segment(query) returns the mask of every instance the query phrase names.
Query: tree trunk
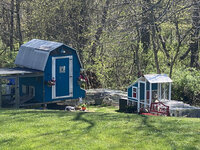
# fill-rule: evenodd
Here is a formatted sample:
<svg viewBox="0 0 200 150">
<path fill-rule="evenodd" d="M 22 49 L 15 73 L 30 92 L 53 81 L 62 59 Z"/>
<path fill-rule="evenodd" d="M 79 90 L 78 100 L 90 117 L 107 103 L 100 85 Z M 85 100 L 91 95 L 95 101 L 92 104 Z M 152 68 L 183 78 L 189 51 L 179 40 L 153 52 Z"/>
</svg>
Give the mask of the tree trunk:
<svg viewBox="0 0 200 150">
<path fill-rule="evenodd" d="M 170 57 L 169 52 L 166 47 L 166 43 L 162 35 L 161 36 L 161 31 L 159 30 L 162 30 L 158 27 L 156 27 L 156 32 L 158 33 L 158 37 L 161 43 L 163 49 L 168 60 L 170 60 Z"/>
<path fill-rule="evenodd" d="M 143 46 L 143 51 L 144 53 L 148 53 L 148 49 L 150 44 L 150 32 L 148 23 L 151 21 L 149 19 L 151 15 L 150 11 L 146 11 L 150 8 L 151 2 L 150 0 L 144 0 L 144 3 L 142 9 L 144 13 L 143 12 L 142 18 L 142 25 L 140 33 L 141 31 L 141 42 Z"/>
<path fill-rule="evenodd" d="M 190 45 L 191 53 L 191 58 L 190 65 L 191 67 L 200 68 L 200 65 L 198 61 L 199 61 L 199 39 L 198 39 L 200 27 L 200 3 L 197 3 L 197 0 L 193 0 L 194 5 L 193 7 L 193 11 L 192 22 L 193 30 L 191 36 L 191 41 Z"/>
<path fill-rule="evenodd" d="M 140 32 L 138 27 L 136 25 L 138 37 L 137 44 L 135 47 L 135 53 L 136 51 L 135 57 L 135 61 L 136 59 L 135 63 L 137 67 L 138 75 L 137 73 L 138 78 L 142 76 L 143 74 L 143 72 L 141 70 L 141 66 L 139 56 L 139 51 L 140 37 Z M 134 50 L 133 47 L 133 45 L 131 45 L 132 50 Z"/>
<path fill-rule="evenodd" d="M 9 42 L 10 46 L 9 44 L 10 48 L 10 56 L 12 56 L 13 46 L 13 37 L 14 23 L 14 0 L 11 0 L 11 6 L 10 15 L 11 13 L 10 18 L 10 44 Z"/>
<path fill-rule="evenodd" d="M 178 45 L 176 49 L 176 53 L 174 57 L 171 61 L 170 68 L 170 74 L 169 72 L 170 79 L 172 77 L 173 69 L 173 67 L 176 61 L 179 54 L 181 43 L 182 41 L 180 35 L 179 29 L 179 25 L 176 17 L 175 19 L 176 33 L 176 34 L 178 41 Z"/>
<path fill-rule="evenodd" d="M 108 8 L 110 1 L 108 0 L 106 0 L 105 7 L 104 5 L 103 12 L 101 22 L 101 24 L 99 28 L 98 28 L 96 33 L 95 36 L 95 40 L 92 46 L 90 60 L 91 58 L 91 64 L 94 64 L 95 62 L 94 57 L 95 59 L 96 54 L 96 50 L 99 43 L 100 38 L 103 32 L 103 29 L 105 25 L 107 17 Z"/>
<path fill-rule="evenodd" d="M 20 47 L 23 43 L 23 41 L 21 29 L 21 24 L 20 11 L 20 6 L 21 0 L 16 0 L 16 8 L 17 22 L 17 27 L 18 33 L 19 45 Z"/>
<path fill-rule="evenodd" d="M 156 26 L 155 18 L 154 9 L 152 8 L 149 15 L 151 28 L 150 28 L 152 33 L 151 38 L 152 36 L 152 42 L 154 55 L 154 59 L 156 67 L 157 73 L 159 74 L 161 73 L 160 70 L 158 58 L 158 50 L 156 46 L 156 30 L 157 24 Z M 150 5 L 151 7 L 151 2 L 152 1 L 148 0 Z"/>
<path fill-rule="evenodd" d="M 152 28 L 152 42 L 153 46 L 154 58 L 157 72 L 159 75 L 161 73 L 160 70 L 158 59 L 158 49 L 157 51 L 155 40 L 156 40 L 155 31 L 155 25 L 156 27 L 155 22 Z"/>
<path fill-rule="evenodd" d="M 2 42 L 3 43 L 7 46 L 6 47 L 9 47 L 10 44 L 8 43 L 10 43 L 9 34 L 8 34 L 10 30 L 9 23 L 10 25 L 9 18 L 10 18 L 6 9 L 5 6 L 4 2 L 3 1 L 1 5 L 2 13 L 2 24 L 0 24 L 0 27 L 1 31 L 0 29 L 1 35 L 0 33 Z M 6 52 L 6 48 L 5 49 Z"/>
</svg>

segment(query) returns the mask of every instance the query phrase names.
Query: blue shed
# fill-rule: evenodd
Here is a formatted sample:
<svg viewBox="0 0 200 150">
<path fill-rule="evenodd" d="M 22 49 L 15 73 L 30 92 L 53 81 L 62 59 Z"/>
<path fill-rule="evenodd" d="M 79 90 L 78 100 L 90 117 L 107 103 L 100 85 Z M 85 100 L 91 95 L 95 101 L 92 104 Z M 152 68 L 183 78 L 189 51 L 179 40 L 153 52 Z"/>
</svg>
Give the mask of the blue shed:
<svg viewBox="0 0 200 150">
<path fill-rule="evenodd" d="M 35 102 L 43 103 L 56 101 L 70 99 L 77 99 L 81 97 L 85 97 L 85 90 L 81 89 L 81 88 L 78 82 L 82 66 L 76 50 L 62 43 L 43 40 L 34 39 L 22 45 L 19 50 L 18 54 L 14 63 L 21 68 L 29 69 L 30 70 L 34 70 L 41 73 L 36 75 L 20 76 L 19 79 L 19 88 L 20 104 L 28 101 Z"/>
<path fill-rule="evenodd" d="M 152 102 L 155 102 L 157 99 L 158 101 L 165 100 L 171 100 L 171 86 L 172 80 L 165 74 L 148 74 L 141 77 L 135 82 L 128 87 L 128 100 L 132 102 L 136 102 L 138 111 L 139 112 L 141 107 L 145 108 L 149 108 Z"/>
</svg>

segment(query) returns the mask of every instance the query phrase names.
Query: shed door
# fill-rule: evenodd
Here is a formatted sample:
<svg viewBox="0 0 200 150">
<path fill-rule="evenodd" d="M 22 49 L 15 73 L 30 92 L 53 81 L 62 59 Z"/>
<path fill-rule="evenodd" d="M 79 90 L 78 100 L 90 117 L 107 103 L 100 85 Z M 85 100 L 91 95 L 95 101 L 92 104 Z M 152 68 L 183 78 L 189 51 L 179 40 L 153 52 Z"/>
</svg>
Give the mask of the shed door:
<svg viewBox="0 0 200 150">
<path fill-rule="evenodd" d="M 72 61 L 73 57 L 71 56 L 64 56 L 62 57 L 52 57 L 52 78 L 56 80 L 55 84 L 56 85 L 52 86 L 52 99 L 65 98 L 74 96 L 73 95 L 73 59 Z"/>
</svg>

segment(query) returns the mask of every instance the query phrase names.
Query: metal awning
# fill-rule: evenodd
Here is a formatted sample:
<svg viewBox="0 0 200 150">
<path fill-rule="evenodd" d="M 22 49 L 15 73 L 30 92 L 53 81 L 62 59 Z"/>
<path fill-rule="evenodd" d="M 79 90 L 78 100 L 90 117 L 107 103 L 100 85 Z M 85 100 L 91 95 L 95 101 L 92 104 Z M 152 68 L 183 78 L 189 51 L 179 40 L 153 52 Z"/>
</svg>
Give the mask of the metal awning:
<svg viewBox="0 0 200 150">
<path fill-rule="evenodd" d="M 144 76 L 147 80 L 148 82 L 153 83 L 170 83 L 173 81 L 165 74 L 150 74 L 148 75 L 144 75 Z"/>
<path fill-rule="evenodd" d="M 34 70 L 35 69 L 22 68 L 16 67 L 18 68 L 0 68 L 0 76 L 7 76 L 11 75 L 9 76 L 16 75 L 21 75 L 30 74 L 41 75 L 44 73 L 42 71 Z"/>
<path fill-rule="evenodd" d="M 1 79 L 10 78 L 15 78 L 15 94 L 16 108 L 19 108 L 20 102 L 20 96 L 19 92 L 20 94 L 19 87 L 19 78 L 22 77 L 34 77 L 43 76 L 43 72 L 42 71 L 34 70 L 35 69 L 21 68 L 17 67 L 15 68 L 0 68 L 0 107 L 1 109 L 2 101 L 2 92 L 1 87 L 2 87 L 1 83 Z"/>
</svg>

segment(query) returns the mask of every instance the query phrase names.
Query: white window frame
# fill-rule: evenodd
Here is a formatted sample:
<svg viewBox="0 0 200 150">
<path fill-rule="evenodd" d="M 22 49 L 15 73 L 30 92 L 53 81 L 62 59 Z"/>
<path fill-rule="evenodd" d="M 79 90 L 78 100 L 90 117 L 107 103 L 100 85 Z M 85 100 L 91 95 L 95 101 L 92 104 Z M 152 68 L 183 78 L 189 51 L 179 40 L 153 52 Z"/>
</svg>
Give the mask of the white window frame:
<svg viewBox="0 0 200 150">
<path fill-rule="evenodd" d="M 33 86 L 29 86 L 29 96 L 31 96 L 35 97 L 35 87 Z M 32 94 L 31 92 L 32 90 Z"/>
<path fill-rule="evenodd" d="M 138 91 L 137 93 L 138 89 L 138 88 L 134 86 L 132 88 L 132 98 L 137 99 L 138 99 Z M 136 93 L 136 97 L 133 97 L 133 94 Z M 136 91 L 135 93 L 133 89 L 136 89 Z"/>
</svg>

